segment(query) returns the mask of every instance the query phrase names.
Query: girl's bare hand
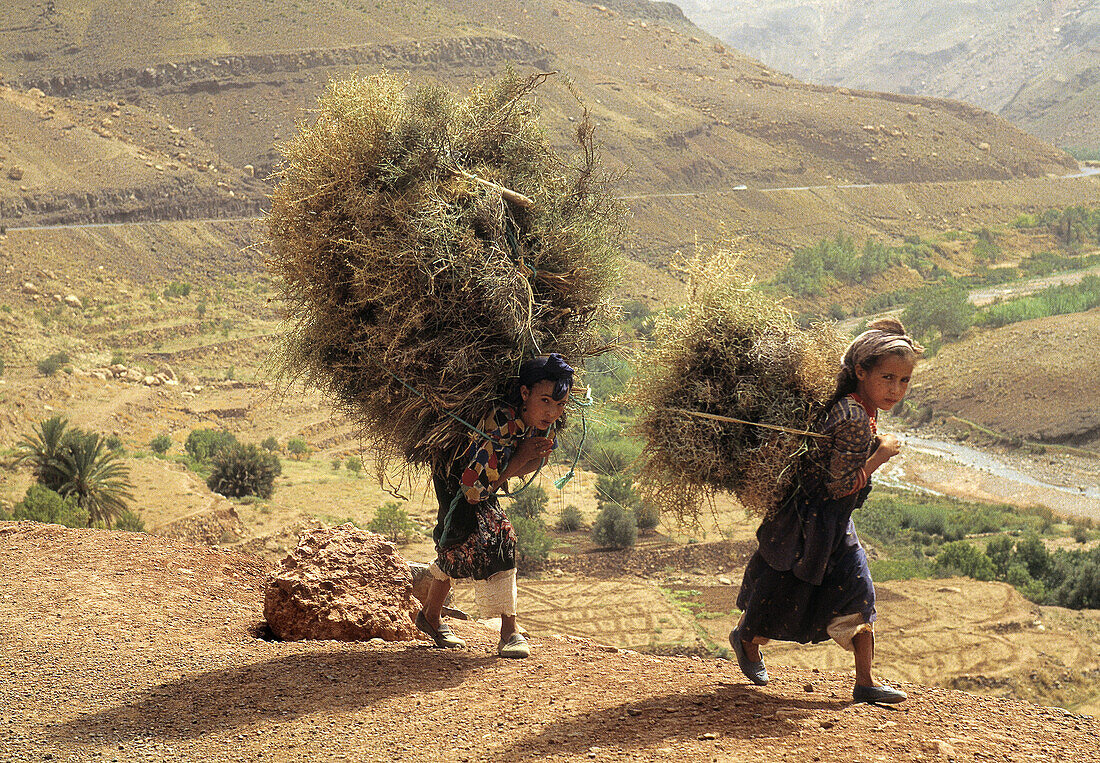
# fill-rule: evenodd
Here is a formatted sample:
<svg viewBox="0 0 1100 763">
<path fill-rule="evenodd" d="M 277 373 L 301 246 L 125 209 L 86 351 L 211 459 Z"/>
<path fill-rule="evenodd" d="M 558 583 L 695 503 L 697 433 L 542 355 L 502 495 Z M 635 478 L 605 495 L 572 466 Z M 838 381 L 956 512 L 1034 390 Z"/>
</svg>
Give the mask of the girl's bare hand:
<svg viewBox="0 0 1100 763">
<path fill-rule="evenodd" d="M 524 440 L 518 446 L 513 460 L 523 463 L 536 459 L 542 459 L 548 457 L 551 453 L 553 441 L 549 438 L 543 437 L 532 437 Z"/>
<path fill-rule="evenodd" d="M 900 452 L 901 444 L 900 440 L 894 435 L 890 434 L 878 435 L 878 445 L 876 453 L 888 460 Z"/>
</svg>

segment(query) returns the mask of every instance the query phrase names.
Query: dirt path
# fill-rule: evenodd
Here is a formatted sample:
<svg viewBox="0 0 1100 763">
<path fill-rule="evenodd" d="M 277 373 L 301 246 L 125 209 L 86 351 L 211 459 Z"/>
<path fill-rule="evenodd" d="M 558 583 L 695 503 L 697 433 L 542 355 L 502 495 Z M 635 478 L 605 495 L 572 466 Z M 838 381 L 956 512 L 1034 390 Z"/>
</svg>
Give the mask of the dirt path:
<svg viewBox="0 0 1100 763">
<path fill-rule="evenodd" d="M 253 557 L 182 545 L 152 536 L 6 522 L 0 525 L 0 574 L 7 583 L 0 597 L 0 656 L 9 677 L 0 684 L 0 761 L 257 761 L 340 760 L 462 761 L 572 760 L 794 761 L 1087 760 L 1100 751 L 1100 723 L 1090 717 L 1034 705 L 903 683 L 912 699 L 894 710 L 850 704 L 851 679 L 847 674 L 793 668 L 779 670 L 769 687 L 750 687 L 730 661 L 646 656 L 564 636 L 535 638 L 533 658 L 510 663 L 491 655 L 496 636 L 478 624 L 455 623 L 469 647 L 444 654 L 422 642 L 351 644 L 328 642 L 270 643 L 252 636 L 260 618 L 264 565 Z"/>
<path fill-rule="evenodd" d="M 1011 299 L 1029 295 L 1055 285 L 1068 285 L 1080 283 L 1087 275 L 1100 275 L 1100 265 L 1089 268 L 1044 276 L 1013 283 L 975 289 L 970 291 L 968 297 L 970 303 L 978 307 L 984 306 L 999 300 Z"/>
</svg>

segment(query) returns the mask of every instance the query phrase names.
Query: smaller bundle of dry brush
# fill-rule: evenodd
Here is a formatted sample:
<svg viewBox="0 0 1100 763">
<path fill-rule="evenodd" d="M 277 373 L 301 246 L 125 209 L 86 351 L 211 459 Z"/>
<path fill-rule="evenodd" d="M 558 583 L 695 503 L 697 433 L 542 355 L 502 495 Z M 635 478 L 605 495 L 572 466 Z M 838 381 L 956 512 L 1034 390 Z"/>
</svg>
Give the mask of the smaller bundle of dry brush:
<svg viewBox="0 0 1100 763">
<path fill-rule="evenodd" d="M 390 74 L 333 82 L 319 101 L 315 120 L 282 148 L 284 160 L 269 219 L 269 265 L 280 279 L 291 325 L 281 349 L 281 368 L 287 380 L 301 378 L 329 393 L 378 453 L 381 474 L 391 466 L 442 463 L 468 442 L 470 431 L 458 418 L 476 425 L 494 399 L 501 397 L 522 361 L 539 353 L 560 352 L 574 365 L 599 350 L 609 295 L 620 274 L 616 240 L 621 234 L 621 209 L 596 178 L 597 158 L 587 117 L 578 131 L 578 158 L 566 161 L 554 152 L 542 130 L 532 91 L 546 75 L 523 79 L 510 72 L 490 86 L 473 88 L 463 100 L 440 86 L 415 86 Z"/>
<path fill-rule="evenodd" d="M 645 496 L 681 522 L 697 523 L 717 492 L 733 493 L 747 510 L 763 516 L 775 508 L 792 483 L 799 455 L 805 451 L 807 430 L 814 424 L 834 390 L 844 343 L 832 329 L 823 325 L 800 329 L 790 312 L 736 275 L 734 255 L 722 251 L 709 258 L 698 256 L 684 266 L 691 280 L 691 300 L 685 307 L 661 316 L 655 334 L 657 341 L 628 390 L 627 398 L 637 409 L 636 429 L 645 440 L 639 479 Z M 736 418 L 745 424 L 719 420 Z"/>
</svg>

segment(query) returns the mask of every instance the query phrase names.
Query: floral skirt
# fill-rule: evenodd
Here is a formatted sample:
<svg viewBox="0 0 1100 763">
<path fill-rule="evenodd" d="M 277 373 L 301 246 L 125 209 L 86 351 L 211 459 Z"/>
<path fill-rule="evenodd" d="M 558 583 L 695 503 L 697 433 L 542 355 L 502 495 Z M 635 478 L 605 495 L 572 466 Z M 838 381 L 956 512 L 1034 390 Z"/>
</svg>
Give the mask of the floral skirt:
<svg viewBox="0 0 1100 763">
<path fill-rule="evenodd" d="M 437 478 L 435 484 L 440 510 L 435 534 L 438 567 L 451 578 L 470 578 L 484 580 L 497 573 L 515 568 L 515 558 L 517 539 L 513 527 L 494 496 L 477 504 L 470 504 L 460 497 L 453 510 L 459 514 L 453 518 L 452 526 L 464 539 L 448 538 L 445 546 L 442 542 L 443 523 L 458 486 Z"/>
</svg>

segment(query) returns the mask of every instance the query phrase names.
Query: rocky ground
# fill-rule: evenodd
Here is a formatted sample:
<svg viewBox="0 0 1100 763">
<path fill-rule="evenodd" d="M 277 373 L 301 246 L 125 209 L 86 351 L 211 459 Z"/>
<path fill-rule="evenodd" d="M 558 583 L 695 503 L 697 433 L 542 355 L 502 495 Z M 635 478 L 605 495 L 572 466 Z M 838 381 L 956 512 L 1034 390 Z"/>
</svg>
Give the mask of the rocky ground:
<svg viewBox="0 0 1100 763">
<path fill-rule="evenodd" d="M 0 761 L 327 760 L 558 760 L 1083 761 L 1100 751 L 1100 723 L 1090 717 L 1024 703 L 902 683 L 911 700 L 894 709 L 851 704 L 849 674 L 784 668 L 766 688 L 750 687 L 728 660 L 647 656 L 569 637 L 537 637 L 532 659 L 507 663 L 492 655 L 495 635 L 480 624 L 456 622 L 454 627 L 470 646 L 454 652 L 438 652 L 425 642 L 367 643 L 308 642 L 274 643 L 257 638 L 266 565 L 253 557 L 186 545 L 153 536 L 5 522 L 0 525 L 0 575 L 8 582 L 0 598 L 0 658 L 10 672 L 0 688 Z"/>
</svg>

